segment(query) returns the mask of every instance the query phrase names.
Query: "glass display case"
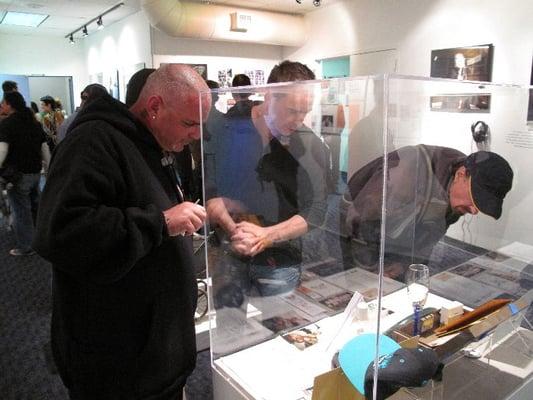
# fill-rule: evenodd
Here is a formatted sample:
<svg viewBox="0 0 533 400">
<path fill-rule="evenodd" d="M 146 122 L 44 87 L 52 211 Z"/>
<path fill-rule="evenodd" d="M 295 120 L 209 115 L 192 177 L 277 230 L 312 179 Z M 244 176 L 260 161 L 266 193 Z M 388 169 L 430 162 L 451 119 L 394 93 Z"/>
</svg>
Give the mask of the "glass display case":
<svg viewBox="0 0 533 400">
<path fill-rule="evenodd" d="M 215 398 L 296 399 L 336 399 L 327 390 L 332 371 L 343 371 L 338 377 L 357 389 L 350 398 L 389 396 L 401 398 L 508 398 L 529 388 L 533 366 L 533 347 L 529 310 L 533 286 L 533 233 L 528 216 L 532 206 L 533 134 L 527 127 L 528 87 L 392 75 L 296 82 L 201 93 L 214 100 L 202 130 L 204 198 L 209 220 L 206 253 L 208 275 L 210 332 Z M 389 338 L 401 347 L 428 350 L 438 362 L 429 378 L 409 371 L 390 374 L 392 352 L 381 353 Z M 240 113 L 222 114 L 215 109 L 229 94 L 254 93 L 263 100 L 251 102 Z M 371 345 L 357 348 L 368 333 Z M 353 365 L 364 371 L 353 376 Z"/>
</svg>

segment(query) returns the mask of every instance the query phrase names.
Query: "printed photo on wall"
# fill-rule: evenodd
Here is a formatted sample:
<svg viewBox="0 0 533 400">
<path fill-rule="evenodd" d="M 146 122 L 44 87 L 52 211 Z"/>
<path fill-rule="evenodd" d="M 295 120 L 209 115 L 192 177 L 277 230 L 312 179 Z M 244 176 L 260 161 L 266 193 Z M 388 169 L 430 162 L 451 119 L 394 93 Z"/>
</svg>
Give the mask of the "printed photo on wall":
<svg viewBox="0 0 533 400">
<path fill-rule="evenodd" d="M 333 115 L 322 115 L 321 118 L 321 122 L 322 128 L 329 128 L 333 127 Z"/>
<path fill-rule="evenodd" d="M 490 113 L 490 108 L 491 98 L 490 94 L 452 94 L 448 95 L 430 96 L 430 109 L 433 111 L 463 113 Z"/>
<path fill-rule="evenodd" d="M 461 80 L 478 81 L 490 82 L 492 69 L 493 47 L 490 43 L 486 45 L 452 48 L 448 49 L 432 50 L 431 55 L 431 71 L 430 76 L 437 78 L 445 78 Z"/>
<path fill-rule="evenodd" d="M 119 72 L 120 71 L 116 70 L 109 74 L 108 79 L 107 85 L 107 89 L 110 95 L 114 98 L 118 100 L 120 100 L 120 96 L 119 77 Z"/>
<path fill-rule="evenodd" d="M 529 89 L 529 106 L 527 109 L 527 121 L 529 126 L 533 128 L 533 89 Z M 533 85 L 533 60 L 531 60 L 531 80 L 529 83 L 532 87 Z"/>
<path fill-rule="evenodd" d="M 257 86 L 266 84 L 265 83 L 264 74 L 264 70 L 245 70 L 244 73 L 246 75 L 250 78 L 251 84 L 253 86 Z"/>
<path fill-rule="evenodd" d="M 218 73 L 218 82 L 221 88 L 230 87 L 233 77 L 232 69 L 230 67 L 229 69 L 219 70 Z"/>
<path fill-rule="evenodd" d="M 185 64 L 187 65 L 194 69 L 200 75 L 201 75 L 204 80 L 206 80 L 208 79 L 207 70 L 207 64 Z"/>
</svg>

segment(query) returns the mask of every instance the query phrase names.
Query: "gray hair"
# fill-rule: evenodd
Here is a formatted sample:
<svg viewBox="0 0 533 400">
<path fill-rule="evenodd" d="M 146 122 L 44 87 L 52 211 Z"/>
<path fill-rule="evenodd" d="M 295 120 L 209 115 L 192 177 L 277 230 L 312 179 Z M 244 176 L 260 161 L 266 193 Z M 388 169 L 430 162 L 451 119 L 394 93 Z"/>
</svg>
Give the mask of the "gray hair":
<svg viewBox="0 0 533 400">
<path fill-rule="evenodd" d="M 172 104 L 178 101 L 183 104 L 195 99 L 195 95 L 201 90 L 208 90 L 206 83 L 196 71 L 190 67 L 182 64 L 164 64 L 149 76 L 139 96 L 139 101 L 146 101 L 150 96 L 159 95 L 166 102 Z"/>
</svg>

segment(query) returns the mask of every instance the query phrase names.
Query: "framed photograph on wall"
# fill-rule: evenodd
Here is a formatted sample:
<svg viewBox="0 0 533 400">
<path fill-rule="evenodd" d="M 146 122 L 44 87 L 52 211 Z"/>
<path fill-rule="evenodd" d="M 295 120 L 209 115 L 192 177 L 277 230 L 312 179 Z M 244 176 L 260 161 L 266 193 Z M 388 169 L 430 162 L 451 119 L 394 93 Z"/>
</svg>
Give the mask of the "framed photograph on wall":
<svg viewBox="0 0 533 400">
<path fill-rule="evenodd" d="M 323 129 L 326 128 L 332 128 L 334 125 L 333 120 L 334 122 L 334 117 L 335 116 L 327 114 L 329 115 L 322 115 L 321 118 L 321 125 Z"/>
<path fill-rule="evenodd" d="M 338 126 L 338 104 L 332 105 L 327 105 L 323 104 L 321 107 L 321 114 L 319 122 L 320 124 L 320 130 L 321 134 L 337 134 L 341 132 Z"/>
<path fill-rule="evenodd" d="M 193 69 L 200 74 L 200 76 L 206 80 L 207 80 L 207 64 L 195 64 L 179 63 L 182 65 L 187 65 Z M 161 65 L 165 65 L 167 63 L 161 63 Z"/>
<path fill-rule="evenodd" d="M 527 119 L 528 125 L 533 126 L 533 89 L 529 89 L 529 105 L 527 109 Z M 530 85 L 533 86 L 533 58 L 531 61 L 531 79 L 529 82 Z"/>
<path fill-rule="evenodd" d="M 445 78 L 461 80 L 478 81 L 491 82 L 493 54 L 493 44 L 487 44 L 485 45 L 473 46 L 434 50 L 431 53 L 431 71 L 430 76 L 437 78 Z"/>
<path fill-rule="evenodd" d="M 231 87 L 231 83 L 233 78 L 233 73 L 231 68 L 227 68 L 229 69 L 218 70 L 218 82 L 220 86 L 220 88 L 224 88 Z"/>
<path fill-rule="evenodd" d="M 490 106 L 491 98 L 490 94 L 480 94 L 477 93 L 473 94 L 445 94 L 430 97 L 430 107 L 431 111 L 451 112 L 460 113 L 490 113 Z"/>
<path fill-rule="evenodd" d="M 120 100 L 120 95 L 119 76 L 119 72 L 118 70 L 114 70 L 108 75 L 106 84 L 105 85 L 110 95 L 114 98 L 118 100 Z"/>
</svg>

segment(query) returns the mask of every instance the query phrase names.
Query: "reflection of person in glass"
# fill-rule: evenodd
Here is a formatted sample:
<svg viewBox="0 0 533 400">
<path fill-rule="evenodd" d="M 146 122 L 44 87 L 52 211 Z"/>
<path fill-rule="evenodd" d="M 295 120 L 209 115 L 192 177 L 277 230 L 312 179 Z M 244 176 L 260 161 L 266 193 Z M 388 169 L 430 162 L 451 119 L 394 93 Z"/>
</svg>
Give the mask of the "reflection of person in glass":
<svg viewBox="0 0 533 400">
<path fill-rule="evenodd" d="M 428 263 L 434 246 L 445 234 L 449 226 L 458 221 L 462 215 L 483 213 L 497 219 L 501 216 L 503 199 L 512 186 L 513 172 L 506 160 L 492 152 L 480 151 L 466 156 L 457 150 L 444 147 L 418 145 L 404 147 L 388 154 L 384 261 L 386 275 L 400 279 L 408 265 L 414 263 Z M 343 254 L 345 269 L 358 266 L 378 272 L 382 219 L 383 177 L 383 156 L 359 169 L 349 180 L 347 193 L 343 197 L 341 208 L 341 228 L 343 232 Z"/>
<path fill-rule="evenodd" d="M 455 74 L 456 74 L 455 78 L 459 80 L 467 80 L 467 74 L 466 70 L 467 70 L 466 60 L 465 56 L 461 53 L 456 53 L 454 57 L 455 63 Z"/>
<path fill-rule="evenodd" d="M 250 119 L 230 119 L 228 132 L 219 142 L 215 181 L 210 184 L 207 176 L 208 215 L 212 224 L 222 227 L 231 246 L 233 257 L 227 262 L 233 270 L 233 283 L 246 292 L 253 287 L 262 295 L 272 295 L 292 290 L 299 282 L 302 254 L 300 237 L 312 227 L 322 224 L 326 206 L 325 174 L 328 166 L 326 149 L 322 142 L 303 122 L 312 105 L 312 95 L 303 84 L 291 87 L 277 88 L 266 94 L 264 103 L 253 107 Z M 298 81 L 314 79 L 314 74 L 303 64 L 285 61 L 274 68 L 267 83 Z M 239 305 L 234 294 L 225 293 L 226 288 L 221 291 L 221 298 L 226 297 Z M 216 188 L 216 194 L 208 188 Z"/>
</svg>

